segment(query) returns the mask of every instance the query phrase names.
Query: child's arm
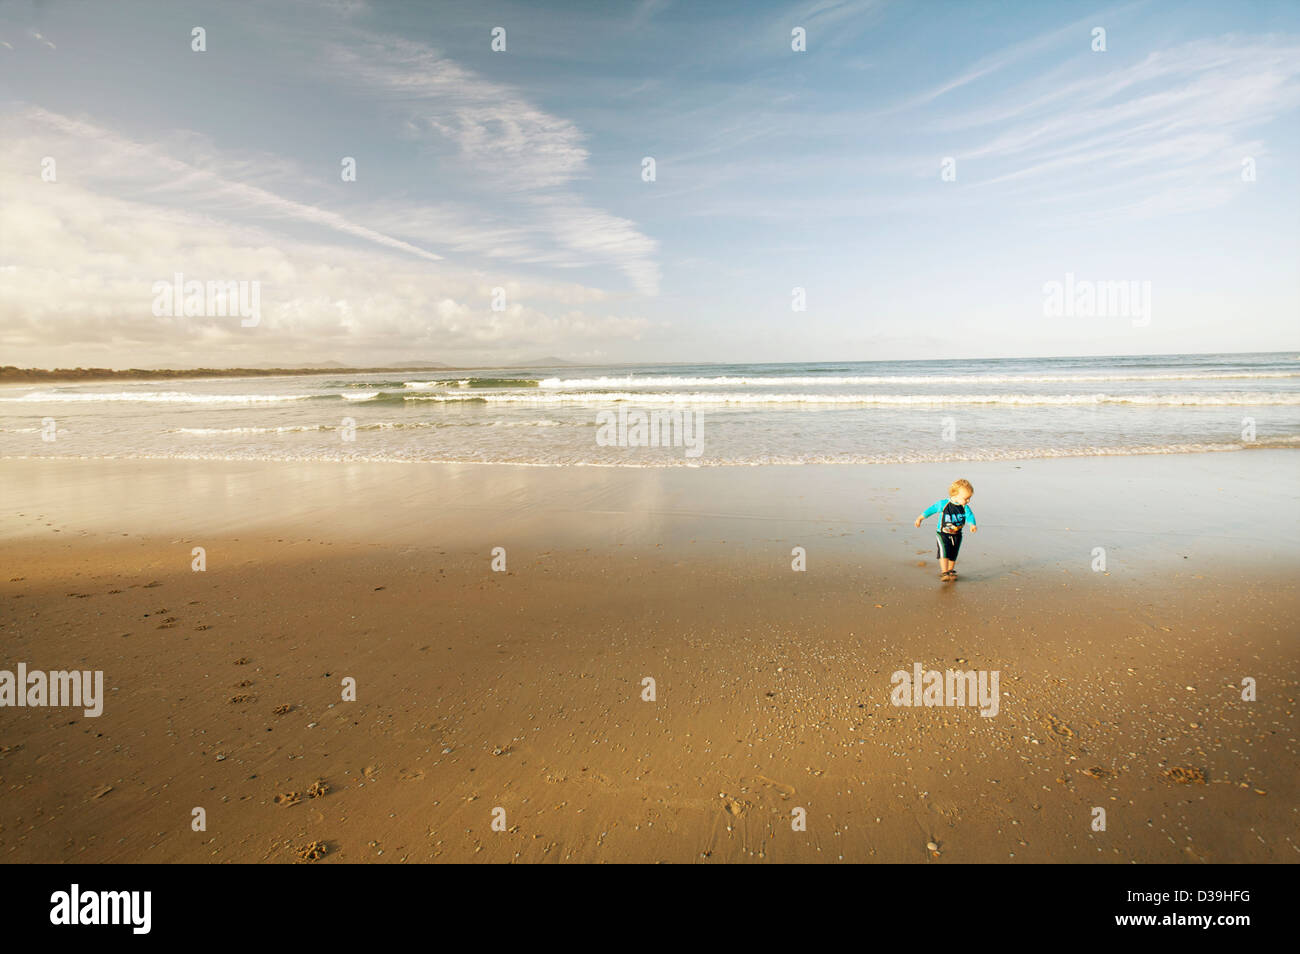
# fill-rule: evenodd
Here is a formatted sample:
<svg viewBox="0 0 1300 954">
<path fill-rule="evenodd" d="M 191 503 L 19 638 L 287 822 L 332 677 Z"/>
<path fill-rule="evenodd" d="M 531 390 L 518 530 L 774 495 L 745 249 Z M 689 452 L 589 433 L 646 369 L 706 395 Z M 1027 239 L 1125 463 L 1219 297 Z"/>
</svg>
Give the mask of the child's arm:
<svg viewBox="0 0 1300 954">
<path fill-rule="evenodd" d="M 916 518 L 914 525 L 919 528 L 923 520 L 943 509 L 948 500 L 940 500 L 925 510 L 921 515 Z"/>
<path fill-rule="evenodd" d="M 975 517 L 971 508 L 967 504 L 964 509 L 965 509 L 966 518 L 970 525 L 971 532 L 974 533 L 977 531 L 977 527 Z"/>
</svg>

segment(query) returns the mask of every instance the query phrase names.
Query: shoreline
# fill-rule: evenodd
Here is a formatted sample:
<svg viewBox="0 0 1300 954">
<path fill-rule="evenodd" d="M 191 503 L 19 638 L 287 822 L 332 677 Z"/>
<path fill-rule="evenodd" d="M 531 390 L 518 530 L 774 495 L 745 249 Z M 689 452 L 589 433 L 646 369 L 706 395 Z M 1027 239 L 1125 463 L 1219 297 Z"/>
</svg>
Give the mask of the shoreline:
<svg viewBox="0 0 1300 954">
<path fill-rule="evenodd" d="M 142 379 L 152 375 L 163 378 L 292 376 L 335 373 L 356 374 L 412 372 L 419 373 L 488 370 L 527 370 L 596 367 L 568 361 L 553 364 L 532 363 L 518 366 L 504 365 L 447 366 L 436 364 L 421 367 L 325 368 L 294 368 L 154 369 L 70 368 L 47 369 L 0 366 L 0 384 L 69 383 L 124 377 Z M 1056 355 L 978 358 L 979 361 L 1063 361 L 1108 358 L 1124 360 L 1147 358 L 1230 357 L 1268 355 L 1285 355 L 1300 362 L 1295 349 L 1268 351 L 1217 352 Z M 609 368 L 678 367 L 698 367 L 700 362 L 664 361 L 646 364 L 623 362 L 598 365 Z M 870 362 L 904 364 L 946 363 L 949 359 L 873 359 L 852 359 L 848 363 Z M 810 365 L 846 363 L 843 358 L 824 361 L 767 362 L 773 367 L 806 367 Z M 36 375 L 27 381 L 23 375 Z M 68 375 L 56 379 L 52 375 Z"/>
<path fill-rule="evenodd" d="M 0 541 L 44 532 L 20 512 L 48 510 L 67 523 L 63 532 L 196 533 L 301 526 L 317 520 L 312 535 L 371 542 L 423 543 L 429 519 L 436 519 L 439 538 L 452 545 L 480 545 L 489 537 L 561 547 L 569 540 L 596 547 L 612 542 L 670 546 L 691 539 L 703 547 L 730 538 L 736 544 L 814 541 L 836 552 L 883 553 L 912 541 L 933 546 L 924 528 L 915 531 L 910 522 L 960 475 L 975 483 L 973 510 L 990 530 L 978 544 L 994 562 L 1016 561 L 1023 554 L 1056 555 L 1067 538 L 1089 549 L 1067 562 L 1088 564 L 1093 546 L 1130 548 L 1159 563 L 1180 559 L 1227 560 L 1254 567 L 1300 557 L 1300 513 L 1276 506 L 1277 494 L 1300 474 L 1300 457 L 1286 449 L 1257 449 L 1248 454 L 1128 455 L 953 463 L 833 464 L 693 468 L 533 466 L 497 463 L 306 461 L 25 458 L 0 459 L 0 473 L 9 485 L 9 506 L 0 516 Z"/>
</svg>

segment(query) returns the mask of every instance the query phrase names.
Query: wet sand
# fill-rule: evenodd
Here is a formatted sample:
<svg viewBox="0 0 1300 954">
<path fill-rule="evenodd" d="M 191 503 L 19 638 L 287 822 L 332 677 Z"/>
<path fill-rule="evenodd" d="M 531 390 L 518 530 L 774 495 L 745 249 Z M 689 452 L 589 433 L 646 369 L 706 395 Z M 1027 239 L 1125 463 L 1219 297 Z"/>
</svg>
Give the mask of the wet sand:
<svg viewBox="0 0 1300 954">
<path fill-rule="evenodd" d="M 656 469 L 149 461 L 0 461 L 7 502 L 0 520 L 0 669 L 103 669 L 106 701 L 98 719 L 69 708 L 0 708 L 0 859 L 7 861 L 333 862 L 508 861 L 687 862 L 1297 862 L 1296 696 L 1300 679 L 1295 573 L 1298 518 L 1277 507 L 1300 462 L 1291 451 L 964 465 L 981 530 L 964 541 L 956 585 L 938 582 L 933 531 L 910 523 L 959 474 L 950 466 Z M 997 715 L 966 707 L 893 706 L 891 674 L 914 666 L 1000 673 Z M 793 547 L 806 549 L 806 571 L 792 570 Z M 342 699 L 344 677 L 356 679 L 356 702 Z M 1257 700 L 1241 700 L 1246 677 L 1257 681 Z M 493 547 L 505 548 L 506 570 L 493 571 Z M 205 809 L 206 831 L 191 829 L 194 808 Z M 206 570 L 193 571 L 194 547 L 205 548 Z"/>
</svg>

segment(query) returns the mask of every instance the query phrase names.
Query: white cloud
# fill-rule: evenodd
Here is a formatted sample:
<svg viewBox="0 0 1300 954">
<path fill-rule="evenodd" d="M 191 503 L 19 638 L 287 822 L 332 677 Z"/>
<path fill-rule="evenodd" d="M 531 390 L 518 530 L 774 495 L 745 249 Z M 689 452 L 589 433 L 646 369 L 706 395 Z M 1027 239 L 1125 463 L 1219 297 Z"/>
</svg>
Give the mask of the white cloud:
<svg viewBox="0 0 1300 954">
<path fill-rule="evenodd" d="M 601 346 L 636 338 L 649 325 L 639 317 L 586 311 L 608 301 L 607 293 L 577 284 L 502 279 L 407 252 L 415 247 L 338 215 L 223 176 L 244 161 L 209 152 L 185 162 L 87 123 L 30 109 L 6 125 L 23 133 L 0 143 L 0 194 L 6 195 L 0 239 L 0 344 L 8 361 L 39 365 L 70 363 L 224 365 L 336 359 L 363 365 L 421 357 L 453 363 L 490 362 L 506 355 Z M 152 312 L 154 282 L 170 280 L 176 271 L 197 280 L 260 282 L 262 321 L 255 329 L 225 317 L 156 317 Z M 368 240 L 354 247 L 294 237 L 279 230 L 287 221 L 325 226 L 322 238 L 338 232 Z M 59 158 L 57 182 L 42 182 L 40 159 L 48 149 Z M 508 305 L 504 312 L 491 311 L 492 287 L 504 286 Z M 250 209 L 267 225 L 248 224 Z M 270 177 L 289 171 L 266 168 Z"/>
</svg>

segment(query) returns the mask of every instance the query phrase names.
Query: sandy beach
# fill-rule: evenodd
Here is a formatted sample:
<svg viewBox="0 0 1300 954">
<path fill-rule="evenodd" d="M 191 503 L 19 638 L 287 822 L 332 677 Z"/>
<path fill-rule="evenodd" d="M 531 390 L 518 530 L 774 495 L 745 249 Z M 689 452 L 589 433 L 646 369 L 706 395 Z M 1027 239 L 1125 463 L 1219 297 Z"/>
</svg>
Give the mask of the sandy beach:
<svg viewBox="0 0 1300 954">
<path fill-rule="evenodd" d="M 104 671 L 103 714 L 56 707 L 0 709 L 0 858 L 8 862 L 1075 862 L 1297 862 L 1296 697 L 1300 682 L 1294 575 L 1300 517 L 1278 505 L 1297 475 L 1294 451 L 1263 451 L 987 463 L 685 469 L 432 464 L 0 460 L 7 504 L 0 516 L 0 669 Z M 958 475 L 973 481 L 980 531 L 964 542 L 956 585 L 938 582 L 932 530 L 911 523 Z M 893 705 L 891 674 L 921 668 L 999 673 L 998 707 Z M 1256 700 L 1243 701 L 1243 679 L 1256 680 Z"/>
</svg>

